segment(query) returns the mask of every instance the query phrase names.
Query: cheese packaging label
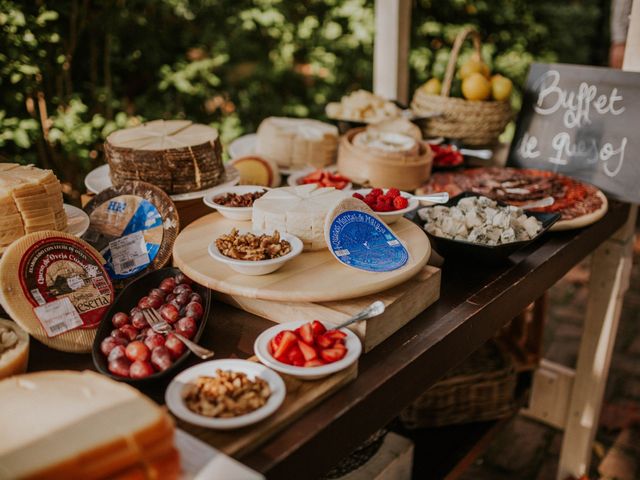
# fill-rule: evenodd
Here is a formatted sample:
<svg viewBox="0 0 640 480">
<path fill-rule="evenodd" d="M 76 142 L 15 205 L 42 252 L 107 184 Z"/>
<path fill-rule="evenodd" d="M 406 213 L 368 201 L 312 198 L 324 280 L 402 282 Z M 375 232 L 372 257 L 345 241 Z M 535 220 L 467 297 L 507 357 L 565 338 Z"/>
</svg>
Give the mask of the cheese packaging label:
<svg viewBox="0 0 640 480">
<path fill-rule="evenodd" d="M 138 195 L 124 194 L 109 199 L 99 205 L 89 214 L 90 220 L 90 226 L 83 238 L 91 244 L 105 257 L 106 263 L 105 267 L 111 277 L 115 279 L 124 279 L 136 274 L 146 268 L 158 254 L 164 233 L 162 216 L 154 204 Z"/>
<path fill-rule="evenodd" d="M 83 325 L 82 319 L 68 297 L 64 297 L 34 308 L 34 312 L 38 319 L 41 323 L 49 337 L 53 337 L 60 334 L 79 327 Z"/>
<path fill-rule="evenodd" d="M 409 253 L 403 244 L 388 227 L 385 223 L 363 211 L 349 210 L 341 213 L 334 218 L 329 229 L 329 247 L 336 258 L 342 263 L 348 266 L 371 272 L 388 272 L 401 268 L 408 262 Z"/>
<path fill-rule="evenodd" d="M 112 285 L 101 261 L 78 241 L 72 238 L 52 236 L 33 243 L 22 256 L 18 269 L 18 279 L 26 300 L 34 307 L 34 312 L 49 336 L 54 336 L 76 328 L 95 328 L 105 314 L 113 300 L 114 294 Z"/>
</svg>

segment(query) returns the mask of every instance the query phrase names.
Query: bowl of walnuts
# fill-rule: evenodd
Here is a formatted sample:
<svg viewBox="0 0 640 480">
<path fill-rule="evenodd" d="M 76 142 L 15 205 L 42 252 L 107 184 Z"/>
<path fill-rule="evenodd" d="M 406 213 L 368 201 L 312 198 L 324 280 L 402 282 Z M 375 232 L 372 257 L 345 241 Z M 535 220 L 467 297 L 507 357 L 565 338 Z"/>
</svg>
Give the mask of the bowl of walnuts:
<svg viewBox="0 0 640 480">
<path fill-rule="evenodd" d="M 303 243 L 299 238 L 293 235 L 276 231 L 270 232 L 240 231 L 234 228 L 229 233 L 221 235 L 209 245 L 209 253 L 212 258 L 227 265 L 236 272 L 247 275 L 263 275 L 271 273 L 279 269 L 286 263 L 303 252 Z"/>
</svg>

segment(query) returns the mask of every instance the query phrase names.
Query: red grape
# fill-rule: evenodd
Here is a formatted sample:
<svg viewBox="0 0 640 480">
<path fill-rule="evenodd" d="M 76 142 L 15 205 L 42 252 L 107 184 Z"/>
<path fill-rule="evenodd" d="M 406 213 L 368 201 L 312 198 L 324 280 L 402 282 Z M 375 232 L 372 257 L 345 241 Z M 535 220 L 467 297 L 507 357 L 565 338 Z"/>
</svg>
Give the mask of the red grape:
<svg viewBox="0 0 640 480">
<path fill-rule="evenodd" d="M 202 297 L 197 293 L 193 293 L 190 297 L 189 301 L 191 302 L 202 303 Z"/>
<path fill-rule="evenodd" d="M 179 316 L 179 309 L 176 305 L 172 304 L 164 304 L 160 309 L 160 313 L 163 318 L 168 322 L 172 324 L 178 320 Z"/>
<path fill-rule="evenodd" d="M 131 318 L 131 325 L 138 329 L 142 329 L 146 327 L 148 327 L 148 323 L 144 315 L 141 311 L 139 311 L 134 314 L 133 314 Z"/>
<path fill-rule="evenodd" d="M 175 276 L 175 280 L 177 284 L 185 284 L 189 285 L 193 283 L 193 281 L 183 273 L 181 272 Z"/>
<path fill-rule="evenodd" d="M 109 371 L 114 374 L 120 376 L 125 377 L 129 377 L 130 373 L 129 370 L 130 366 L 130 362 L 126 357 L 121 357 L 109 362 L 108 367 Z"/>
<path fill-rule="evenodd" d="M 189 301 L 190 295 L 191 295 L 188 291 L 183 291 L 177 295 L 174 302 L 181 306 L 186 305 Z"/>
<path fill-rule="evenodd" d="M 183 292 L 188 292 L 189 296 L 191 295 L 192 291 L 191 287 L 188 285 L 183 283 L 176 286 L 173 291 L 174 294 L 178 295 Z"/>
<path fill-rule="evenodd" d="M 138 329 L 137 329 L 131 325 L 126 325 L 122 327 L 121 326 L 120 330 L 128 339 L 128 340 L 132 341 L 137 337 L 138 333 Z"/>
<path fill-rule="evenodd" d="M 101 351 L 104 355 L 108 355 L 116 346 L 124 344 L 125 340 L 108 336 L 103 339 L 100 346 Z"/>
<path fill-rule="evenodd" d="M 152 351 L 151 358 L 151 362 L 158 370 L 163 371 L 169 368 L 173 364 L 169 350 L 166 346 L 157 346 Z"/>
<path fill-rule="evenodd" d="M 119 328 L 125 325 L 129 322 L 129 317 L 126 313 L 122 312 L 117 312 L 117 313 L 113 315 L 112 320 L 113 326 L 117 328 Z"/>
<path fill-rule="evenodd" d="M 130 367 L 130 377 L 137 379 L 144 378 L 155 373 L 153 368 L 151 364 L 147 361 L 134 361 Z"/>
<path fill-rule="evenodd" d="M 190 339 L 192 339 L 196 332 L 197 325 L 195 319 L 191 317 L 183 317 L 175 324 L 175 328 L 177 332 Z"/>
<path fill-rule="evenodd" d="M 126 350 L 126 355 L 129 360 L 134 361 L 147 361 L 150 356 L 150 351 L 148 347 L 141 341 L 133 341 L 127 345 Z"/>
<path fill-rule="evenodd" d="M 165 298 L 165 302 L 168 303 L 172 302 L 176 297 L 176 295 L 172 293 L 169 293 Z"/>
<path fill-rule="evenodd" d="M 166 295 L 166 292 L 162 290 L 159 288 L 155 288 L 151 290 L 150 289 L 148 296 L 156 296 L 162 298 L 163 300 Z"/>
<path fill-rule="evenodd" d="M 151 308 L 151 298 L 147 296 L 145 296 L 141 298 L 138 303 L 137 306 L 141 309 Z"/>
<path fill-rule="evenodd" d="M 167 277 L 169 278 L 165 278 L 160 284 L 158 288 L 167 293 L 171 293 L 175 287 L 176 286 L 176 282 L 174 278 L 172 277 Z"/>
<path fill-rule="evenodd" d="M 149 301 L 148 301 L 150 308 L 157 309 L 161 307 L 164 302 L 163 298 L 162 298 L 158 296 L 152 296 L 148 297 Z"/>
<path fill-rule="evenodd" d="M 120 339 L 127 343 L 129 342 L 129 338 L 127 334 L 123 333 L 120 329 L 115 329 L 111 331 L 110 336 L 117 339 Z"/>
<path fill-rule="evenodd" d="M 167 335 L 165 342 L 165 347 L 168 349 L 171 356 L 174 360 L 180 357 L 184 353 L 186 348 L 182 341 L 177 338 L 173 333 Z"/>
<path fill-rule="evenodd" d="M 126 359 L 126 349 L 124 345 L 116 345 L 111 351 L 108 355 L 107 360 L 110 362 L 118 358 L 125 357 Z"/>
<path fill-rule="evenodd" d="M 192 317 L 197 320 L 198 319 L 203 315 L 203 308 L 201 304 L 196 302 L 190 302 L 186 307 L 186 316 L 191 317 Z"/>
<path fill-rule="evenodd" d="M 152 350 L 156 347 L 165 345 L 165 339 L 163 335 L 154 332 L 154 333 L 149 334 L 144 341 L 145 345 L 151 350 Z"/>
</svg>

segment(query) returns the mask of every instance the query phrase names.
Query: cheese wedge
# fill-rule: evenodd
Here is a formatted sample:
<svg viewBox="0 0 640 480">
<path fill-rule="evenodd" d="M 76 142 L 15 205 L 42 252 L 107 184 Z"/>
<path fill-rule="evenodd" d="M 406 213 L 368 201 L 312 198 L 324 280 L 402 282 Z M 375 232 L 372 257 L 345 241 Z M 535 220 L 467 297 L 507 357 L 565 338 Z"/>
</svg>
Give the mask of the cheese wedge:
<svg viewBox="0 0 640 480">
<path fill-rule="evenodd" d="M 254 230 L 271 232 L 276 230 L 294 235 L 302 240 L 305 250 L 318 250 L 326 247 L 324 236 L 324 224 L 327 213 L 333 206 L 348 195 L 344 192 L 333 188 L 319 187 L 315 184 L 310 184 L 293 187 L 284 187 L 271 190 L 253 203 L 252 226 Z"/>
<path fill-rule="evenodd" d="M 335 163 L 338 145 L 338 130 L 335 126 L 315 120 L 283 117 L 269 117 L 261 122 L 257 132 L 256 153 L 274 162 L 281 167 L 299 169 L 309 165 L 320 168 Z"/>
<path fill-rule="evenodd" d="M 166 412 L 132 387 L 92 372 L 49 371 L 16 376 L 0 381 L 0 456 L 0 478 L 111 478 L 139 466 L 154 465 L 163 455 L 174 459 L 170 466 L 174 471 L 175 453 L 173 446 L 173 423 Z M 161 478 L 176 478 L 174 474 Z"/>
<path fill-rule="evenodd" d="M 268 187 L 278 187 L 281 182 L 281 176 L 277 164 L 264 158 L 256 156 L 247 156 L 233 159 L 229 164 L 236 168 L 240 174 L 240 185 L 256 185 Z"/>
</svg>

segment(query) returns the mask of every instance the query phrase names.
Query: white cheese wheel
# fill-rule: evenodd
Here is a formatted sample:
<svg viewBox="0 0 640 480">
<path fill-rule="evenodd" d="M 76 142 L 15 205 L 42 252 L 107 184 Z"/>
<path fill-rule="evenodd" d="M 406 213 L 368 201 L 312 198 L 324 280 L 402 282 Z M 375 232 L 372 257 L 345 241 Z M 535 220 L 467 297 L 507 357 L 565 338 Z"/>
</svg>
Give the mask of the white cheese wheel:
<svg viewBox="0 0 640 480">
<path fill-rule="evenodd" d="M 329 187 L 318 187 L 315 183 L 293 187 L 284 187 L 271 190 L 253 203 L 252 224 L 254 230 L 271 232 L 276 230 L 294 235 L 302 240 L 305 250 L 319 250 L 327 246 L 324 236 L 325 217 L 334 205 L 347 196 L 345 192 Z"/>
<path fill-rule="evenodd" d="M 25 372 L 27 367 L 29 351 L 29 335 L 14 322 L 0 318 L 0 379 Z"/>
<path fill-rule="evenodd" d="M 16 376 L 0 381 L 0 478 L 112 478 L 118 473 L 140 464 L 160 453 L 169 454 L 173 448 L 174 425 L 165 411 L 134 388 L 93 372 L 49 371 Z"/>
<path fill-rule="evenodd" d="M 279 186 L 281 182 L 281 176 L 278 167 L 276 163 L 265 158 L 251 155 L 234 159 L 228 163 L 240 173 L 240 185 L 256 185 L 275 188 Z"/>
<path fill-rule="evenodd" d="M 281 117 L 269 117 L 261 122 L 257 132 L 256 154 L 275 162 L 278 166 L 288 168 L 301 168 L 305 166 L 323 167 L 335 163 L 338 145 L 338 129 L 334 126 L 317 120 Z"/>
</svg>

